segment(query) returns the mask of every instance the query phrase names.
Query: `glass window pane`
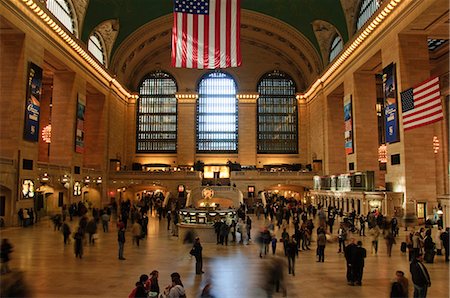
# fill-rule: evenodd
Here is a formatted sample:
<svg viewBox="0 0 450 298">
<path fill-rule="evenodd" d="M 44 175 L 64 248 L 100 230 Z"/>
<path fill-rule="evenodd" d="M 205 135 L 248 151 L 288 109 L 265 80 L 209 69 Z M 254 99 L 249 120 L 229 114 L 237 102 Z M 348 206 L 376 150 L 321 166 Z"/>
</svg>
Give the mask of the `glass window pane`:
<svg viewBox="0 0 450 298">
<path fill-rule="evenodd" d="M 285 74 L 275 71 L 263 76 L 258 85 L 258 91 L 260 95 L 258 99 L 257 116 L 257 134 L 258 136 L 257 153 L 263 153 L 293 154 L 298 153 L 297 113 L 296 89 L 295 84 L 291 78 Z"/>
<path fill-rule="evenodd" d="M 47 4 L 46 5 L 49 11 L 72 33 L 76 33 L 74 31 L 75 28 L 74 23 L 74 13 L 73 13 L 67 0 L 47 0 Z"/>
<path fill-rule="evenodd" d="M 329 58 L 329 62 L 330 62 L 340 53 L 343 48 L 343 43 L 342 39 L 338 34 L 333 40 L 331 46 Z"/>
<path fill-rule="evenodd" d="M 363 0 L 360 7 L 357 23 L 357 30 L 359 30 L 371 17 L 378 9 L 380 6 L 383 0 Z"/>
<path fill-rule="evenodd" d="M 199 97 L 197 101 L 197 153 L 237 153 L 238 147 L 238 102 L 236 96 L 236 85 L 234 80 L 230 75 L 219 72 L 214 72 L 203 77 L 199 84 L 198 89 Z"/>
<path fill-rule="evenodd" d="M 104 50 L 99 37 L 95 32 L 94 34 L 90 36 L 88 43 L 88 49 L 94 56 L 98 60 L 103 64 L 104 64 Z"/>
<path fill-rule="evenodd" d="M 161 72 L 156 72 L 146 76 L 142 82 L 139 89 L 139 96 L 137 108 L 136 149 L 137 153 L 158 153 L 162 152 L 169 153 L 175 153 L 177 148 L 177 101 L 175 95 L 177 88 L 175 80 L 169 74 Z"/>
</svg>

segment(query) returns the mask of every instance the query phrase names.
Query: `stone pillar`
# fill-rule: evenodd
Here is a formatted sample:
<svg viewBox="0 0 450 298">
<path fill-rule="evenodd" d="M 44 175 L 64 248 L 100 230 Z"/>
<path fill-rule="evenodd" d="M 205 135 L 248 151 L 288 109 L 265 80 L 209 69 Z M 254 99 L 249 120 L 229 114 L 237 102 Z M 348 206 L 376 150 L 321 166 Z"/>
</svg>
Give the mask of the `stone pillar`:
<svg viewBox="0 0 450 298">
<path fill-rule="evenodd" d="M 400 160 L 405 163 L 405 171 L 404 175 L 405 179 L 406 197 L 417 201 L 427 202 L 427 214 L 431 214 L 433 207 L 437 205 L 436 172 L 435 157 L 432 144 L 433 137 L 439 129 L 441 122 L 431 124 L 403 132 L 404 157 Z M 398 72 L 399 92 L 415 86 L 430 77 L 430 69 L 427 36 L 419 35 L 399 35 L 399 61 Z M 400 128 L 404 127 L 400 120 Z M 401 107 L 399 113 L 401 116 Z"/>
<path fill-rule="evenodd" d="M 77 107 L 77 93 L 75 87 L 75 78 L 76 76 L 74 72 L 55 72 L 54 76 L 53 87 L 52 122 L 52 139 L 49 163 L 51 163 L 71 166 L 75 150 L 76 109 Z"/>
<path fill-rule="evenodd" d="M 46 126 L 50 124 L 51 116 L 51 109 L 50 105 L 52 97 L 53 87 L 50 85 L 43 85 L 42 90 L 40 106 L 40 119 L 39 123 L 40 129 L 39 127 L 40 132 L 39 141 L 39 150 L 38 161 L 43 162 L 49 162 L 49 152 L 50 154 L 51 143 L 47 143 L 47 142 L 43 140 L 42 135 L 43 130 Z"/>
<path fill-rule="evenodd" d="M 238 121 L 239 125 L 238 128 L 239 146 L 238 151 L 239 161 L 241 165 L 252 165 L 256 166 L 257 158 L 257 99 L 259 95 L 258 93 L 252 93 L 246 92 L 237 94 L 238 100 Z"/>
<path fill-rule="evenodd" d="M 308 151 L 308 122 L 309 122 L 307 110 L 306 99 L 299 99 L 297 109 L 298 107 L 298 143 L 300 162 L 304 167 L 308 162 L 308 157 L 310 154 Z"/>
<path fill-rule="evenodd" d="M 325 136 L 326 140 L 325 153 L 325 174 L 337 174 L 346 172 L 346 159 L 344 143 L 344 123 L 343 100 L 343 95 L 334 93 L 326 96 L 326 117 Z"/>
<path fill-rule="evenodd" d="M 355 168 L 356 171 L 375 171 L 375 182 L 379 185 L 379 178 L 378 149 L 378 123 L 376 109 L 377 100 L 375 74 L 371 73 L 354 73 L 353 96 L 352 102 L 353 108 L 353 135 L 356 161 Z"/>
<path fill-rule="evenodd" d="M 190 93 L 188 94 L 184 93 L 182 94 L 177 94 L 178 106 L 178 125 L 177 148 L 178 164 L 183 165 L 192 165 L 195 163 L 196 153 L 196 105 L 198 94 L 196 93 Z"/>
<path fill-rule="evenodd" d="M 17 158 L 17 151 L 23 138 L 24 117 L 26 90 L 26 74 L 28 65 L 24 57 L 24 48 L 25 34 L 0 34 L 0 67 L 1 71 L 0 76 L 0 105 L 1 103 L 0 115 L 1 119 L 0 124 L 0 133 L 3 140 L 10 140 L 7 142 L 2 142 L 0 149 L 1 157 Z"/>
<path fill-rule="evenodd" d="M 107 111 L 105 103 L 105 95 L 100 93 L 94 94 L 86 94 L 86 109 L 84 126 L 85 134 L 85 148 L 83 164 L 87 167 L 93 168 L 106 169 L 106 161 L 105 157 L 107 154 L 106 148 L 107 136 Z M 96 176 L 91 178 L 97 178 Z"/>
</svg>

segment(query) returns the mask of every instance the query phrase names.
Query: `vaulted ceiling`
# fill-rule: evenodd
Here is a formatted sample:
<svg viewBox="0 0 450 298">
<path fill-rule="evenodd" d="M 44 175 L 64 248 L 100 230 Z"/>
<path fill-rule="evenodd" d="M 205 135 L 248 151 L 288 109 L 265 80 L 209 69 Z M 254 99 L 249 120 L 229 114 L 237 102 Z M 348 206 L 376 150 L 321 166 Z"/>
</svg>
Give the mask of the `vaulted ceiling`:
<svg viewBox="0 0 450 298">
<path fill-rule="evenodd" d="M 348 39 L 347 21 L 344 11 L 350 6 L 350 10 L 360 1 L 356 0 L 314 0 L 242 0 L 241 7 L 244 9 L 264 14 L 280 20 L 291 26 L 296 30 L 307 38 L 320 54 L 319 43 L 314 33 L 312 22 L 319 20 L 325 21 L 333 25 L 339 32 L 343 38 L 345 43 Z M 88 5 L 83 24 L 81 35 L 82 40 L 86 41 L 96 26 L 107 20 L 114 19 L 118 21 L 120 28 L 118 35 L 112 50 L 113 54 L 123 41 L 140 27 L 156 19 L 172 13 L 173 7 L 173 1 L 169 0 L 90 0 Z"/>
</svg>

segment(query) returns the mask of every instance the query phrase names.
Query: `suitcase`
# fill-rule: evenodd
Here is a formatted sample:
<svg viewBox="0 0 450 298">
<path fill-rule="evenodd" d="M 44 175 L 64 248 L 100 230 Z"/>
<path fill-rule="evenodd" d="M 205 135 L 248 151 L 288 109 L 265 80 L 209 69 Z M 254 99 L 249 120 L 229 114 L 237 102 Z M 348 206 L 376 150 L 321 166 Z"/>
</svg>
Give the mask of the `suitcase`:
<svg viewBox="0 0 450 298">
<path fill-rule="evenodd" d="M 405 253 L 407 248 L 407 246 L 406 242 L 402 242 L 401 245 L 401 252 Z"/>
</svg>

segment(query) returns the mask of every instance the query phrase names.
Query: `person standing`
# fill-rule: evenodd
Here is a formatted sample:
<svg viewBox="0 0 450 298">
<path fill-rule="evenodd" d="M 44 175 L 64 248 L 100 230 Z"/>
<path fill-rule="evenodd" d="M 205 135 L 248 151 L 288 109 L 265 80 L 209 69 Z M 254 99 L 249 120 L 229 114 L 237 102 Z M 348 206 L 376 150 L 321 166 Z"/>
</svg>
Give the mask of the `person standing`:
<svg viewBox="0 0 450 298">
<path fill-rule="evenodd" d="M 71 233 L 71 231 L 69 225 L 65 221 L 63 222 L 62 231 L 64 239 L 64 243 L 65 245 L 69 243 L 69 239 L 70 239 L 69 237 Z"/>
<path fill-rule="evenodd" d="M 137 247 L 139 247 L 139 243 L 142 236 L 142 228 L 139 222 L 139 220 L 136 220 L 132 226 L 132 230 L 131 230 L 133 238 L 133 241 L 132 239 L 133 244 L 136 243 Z"/>
<path fill-rule="evenodd" d="M 94 244 L 95 241 L 94 234 L 98 233 L 97 232 L 97 226 L 96 222 L 94 218 L 93 218 L 87 223 L 86 230 L 86 231 L 89 235 L 89 242 L 90 244 Z"/>
<path fill-rule="evenodd" d="M 9 243 L 8 239 L 4 238 L 2 241 L 1 248 L 0 246 L 1 260 L 1 274 L 3 274 L 11 272 L 8 265 L 10 258 L 9 256 L 10 254 L 13 250 L 13 246 Z"/>
<path fill-rule="evenodd" d="M 196 260 L 196 274 L 199 275 L 204 273 L 202 270 L 203 263 L 202 260 L 202 248 L 199 237 L 196 237 L 194 243 L 193 247 L 191 250 L 190 254 L 194 256 Z"/>
<path fill-rule="evenodd" d="M 77 231 L 74 235 L 73 237 L 75 241 L 74 240 L 74 245 L 75 255 L 78 259 L 78 256 L 81 260 L 83 253 L 83 232 L 81 227 L 79 227 Z"/>
<path fill-rule="evenodd" d="M 167 230 L 170 230 L 170 226 L 172 217 L 171 215 L 171 211 L 169 210 L 167 213 L 166 217 L 167 221 Z"/>
<path fill-rule="evenodd" d="M 404 272 L 402 271 L 396 271 L 396 277 L 391 287 L 390 298 L 407 298 L 408 296 L 408 291 L 409 287 L 408 285 L 408 281 L 404 276 Z"/>
<path fill-rule="evenodd" d="M 322 228 L 317 237 L 317 252 L 318 258 L 317 262 L 324 262 L 324 254 L 326 243 L 326 238 L 325 229 L 324 231 Z"/>
<path fill-rule="evenodd" d="M 295 276 L 295 260 L 297 255 L 298 257 L 298 251 L 297 246 L 293 239 L 293 237 L 291 237 L 290 236 L 289 241 L 286 246 L 286 252 L 288 260 L 288 272 L 294 276 Z"/>
<path fill-rule="evenodd" d="M 378 241 L 380 234 L 380 230 L 378 226 L 379 225 L 375 225 L 372 230 L 372 253 L 373 253 L 377 254 L 378 250 Z"/>
<path fill-rule="evenodd" d="M 431 285 L 431 280 L 428 272 L 423 262 L 423 255 L 420 253 L 415 256 L 414 260 L 410 263 L 410 270 L 414 286 L 414 297 L 421 298 L 425 298 L 427 295 L 427 290 Z"/>
<path fill-rule="evenodd" d="M 353 270 L 355 277 L 354 277 L 356 285 L 361 286 L 362 284 L 362 280 L 364 265 L 364 260 L 366 257 L 366 249 L 362 247 L 362 242 L 358 240 L 357 245 L 357 246 L 354 252 L 352 263 Z"/>
<path fill-rule="evenodd" d="M 124 249 L 124 245 L 126 240 L 125 237 L 125 226 L 121 225 L 119 226 L 118 235 L 118 242 L 119 246 L 118 257 L 119 260 L 125 260 L 124 256 L 123 258 Z"/>
<path fill-rule="evenodd" d="M 246 220 L 247 236 L 249 241 L 251 239 L 251 235 L 252 221 L 250 217 L 248 215 Z"/>
<path fill-rule="evenodd" d="M 340 227 L 338 231 L 338 235 L 339 247 L 338 253 L 340 253 L 344 251 L 345 247 L 345 242 L 347 234 L 347 233 L 343 225 L 344 224 L 340 224 Z"/>
<path fill-rule="evenodd" d="M 441 234 L 440 238 L 442 241 L 445 251 L 445 262 L 449 262 L 449 233 L 450 229 L 448 226 L 445 231 Z"/>
<path fill-rule="evenodd" d="M 353 256 L 357 247 L 355 243 L 355 239 L 353 237 L 350 241 L 350 243 L 346 246 L 344 251 L 345 255 L 346 262 L 347 268 L 346 275 L 347 281 L 349 285 L 353 286 L 355 281 L 355 277 L 353 265 Z"/>
<path fill-rule="evenodd" d="M 276 236 L 272 237 L 271 243 L 273 255 L 275 255 L 276 251 L 277 242 L 277 238 L 275 237 Z"/>
<path fill-rule="evenodd" d="M 110 215 L 105 211 L 101 216 L 102 223 L 103 229 L 104 232 L 107 233 L 109 229 L 109 227 Z"/>
<path fill-rule="evenodd" d="M 393 244 L 395 244 L 396 243 L 395 238 L 393 234 L 391 228 L 390 230 L 389 228 L 385 230 L 385 238 L 387 249 L 388 256 L 391 257 L 391 255 Z"/>
<path fill-rule="evenodd" d="M 359 236 L 367 236 L 365 235 L 365 231 L 366 221 L 364 215 L 360 215 L 359 219 L 360 227 Z"/>
</svg>

